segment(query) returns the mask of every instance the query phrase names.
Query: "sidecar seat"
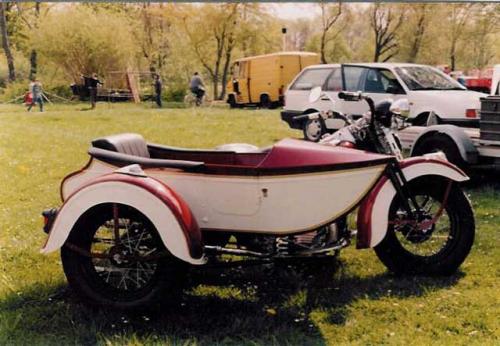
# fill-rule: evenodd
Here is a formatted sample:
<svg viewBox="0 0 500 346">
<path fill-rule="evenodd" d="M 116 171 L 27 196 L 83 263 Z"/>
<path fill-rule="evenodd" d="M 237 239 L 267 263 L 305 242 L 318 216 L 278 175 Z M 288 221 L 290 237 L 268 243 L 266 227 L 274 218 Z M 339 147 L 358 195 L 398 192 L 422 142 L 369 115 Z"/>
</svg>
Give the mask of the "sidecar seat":
<svg viewBox="0 0 500 346">
<path fill-rule="evenodd" d="M 150 154 L 148 150 L 147 143 L 141 135 L 132 133 L 124 133 L 105 137 L 96 139 L 92 141 L 92 146 L 98 148 L 102 149 L 135 156 L 150 158 Z"/>
</svg>

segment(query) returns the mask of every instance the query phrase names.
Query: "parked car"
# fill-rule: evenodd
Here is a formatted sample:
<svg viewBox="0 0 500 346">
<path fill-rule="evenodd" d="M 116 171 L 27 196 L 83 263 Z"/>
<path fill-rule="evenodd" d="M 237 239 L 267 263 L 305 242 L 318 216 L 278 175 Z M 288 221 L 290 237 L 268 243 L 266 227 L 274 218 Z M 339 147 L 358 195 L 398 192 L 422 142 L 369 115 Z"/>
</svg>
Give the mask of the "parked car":
<svg viewBox="0 0 500 346">
<path fill-rule="evenodd" d="M 323 135 L 314 130 L 319 126 L 313 121 L 294 121 L 297 115 L 320 111 L 325 111 L 332 107 L 330 102 L 323 98 L 312 104 L 308 102 L 309 91 L 314 87 L 321 86 L 324 91 L 336 101 L 336 107 L 339 112 L 356 116 L 360 116 L 369 109 L 365 104 L 359 103 L 346 102 L 338 98 L 338 92 L 342 90 L 351 91 L 361 91 L 373 99 L 376 103 L 389 98 L 393 99 L 408 98 L 410 106 L 410 121 L 415 125 L 425 125 L 429 114 L 433 112 L 436 116 L 439 123 L 473 127 L 479 127 L 478 119 L 480 104 L 480 98 L 486 96 L 485 94 L 468 90 L 459 83 L 436 68 L 430 66 L 404 63 L 362 63 L 358 64 L 331 64 L 310 66 L 304 69 L 291 83 L 285 94 L 285 105 L 280 117 L 293 128 L 302 129 L 306 139 L 317 140 L 316 136 Z M 332 132 L 344 125 L 342 121 L 331 119 L 326 125 L 327 130 Z"/>
<path fill-rule="evenodd" d="M 283 105 L 283 97 L 285 89 L 295 76 L 305 67 L 319 63 L 319 57 L 317 53 L 303 52 L 281 52 L 270 54 L 243 58 L 235 61 L 231 68 L 232 79 L 227 83 L 228 96 L 227 101 L 232 108 L 247 106 L 259 106 L 265 108 L 271 108 L 278 107 Z"/>
</svg>

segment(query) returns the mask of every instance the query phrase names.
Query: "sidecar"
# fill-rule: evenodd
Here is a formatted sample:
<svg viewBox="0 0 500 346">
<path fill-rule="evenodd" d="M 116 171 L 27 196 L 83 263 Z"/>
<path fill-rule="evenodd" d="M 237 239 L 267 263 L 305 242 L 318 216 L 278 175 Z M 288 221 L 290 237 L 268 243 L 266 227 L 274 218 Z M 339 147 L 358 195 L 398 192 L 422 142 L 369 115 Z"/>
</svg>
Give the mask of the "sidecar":
<svg viewBox="0 0 500 346">
<path fill-rule="evenodd" d="M 183 231 L 176 235 L 171 231 L 174 238 L 194 237 L 186 243 L 191 249 L 169 244 L 176 240 L 164 238 L 165 245 L 176 256 L 191 263 L 201 263 L 201 239 L 200 232 L 239 232 L 284 235 L 304 232 L 325 225 L 354 208 L 380 176 L 391 157 L 342 148 L 331 148 L 292 139 L 286 139 L 267 149 L 242 152 L 214 150 L 192 150 L 147 143 L 141 136 L 134 134 L 122 134 L 94 140 L 89 150 L 90 160 L 84 168 L 67 176 L 61 184 L 61 197 L 64 203 L 53 223 L 51 235 L 43 251 L 50 252 L 62 246 L 72 227 L 85 210 L 101 203 L 118 203 L 135 206 L 145 213 L 159 213 L 153 210 L 146 212 L 144 203 L 132 192 L 141 189 L 145 191 L 145 198 L 169 200 L 158 209 L 167 211 L 174 209 L 177 223 L 183 224 Z M 164 220 L 155 224 L 161 235 L 164 229 L 172 229 Z"/>
<path fill-rule="evenodd" d="M 293 139 L 283 139 L 270 148 L 258 149 L 251 146 L 227 147 L 217 150 L 195 150 L 148 143 L 138 134 L 120 134 L 94 140 L 88 151 L 90 159 L 83 168 L 66 176 L 61 184 L 60 191 L 63 203 L 61 207 L 45 212 L 45 228 L 49 235 L 42 252 L 49 253 L 60 248 L 64 270 L 71 286 L 81 295 L 96 303 L 122 307 L 135 307 L 164 297 L 164 289 L 178 286 L 186 264 L 201 265 L 217 254 L 247 255 L 256 257 L 285 256 L 296 253 L 306 256 L 326 253 L 348 245 L 337 222 L 365 200 L 364 213 L 370 216 L 361 226 L 363 247 L 374 247 L 383 240 L 387 226 L 387 215 L 383 215 L 395 192 L 389 189 L 383 177 L 388 165 L 396 161 L 393 157 L 341 147 L 330 147 Z M 405 165 L 417 167 L 410 174 L 416 175 L 425 168 L 458 181 L 467 179 L 459 170 L 431 160 L 414 162 Z M 371 216 L 381 214 L 386 223 L 377 224 L 381 230 L 371 232 Z M 378 200 L 376 194 L 369 195 L 374 189 L 384 196 Z"/>
</svg>

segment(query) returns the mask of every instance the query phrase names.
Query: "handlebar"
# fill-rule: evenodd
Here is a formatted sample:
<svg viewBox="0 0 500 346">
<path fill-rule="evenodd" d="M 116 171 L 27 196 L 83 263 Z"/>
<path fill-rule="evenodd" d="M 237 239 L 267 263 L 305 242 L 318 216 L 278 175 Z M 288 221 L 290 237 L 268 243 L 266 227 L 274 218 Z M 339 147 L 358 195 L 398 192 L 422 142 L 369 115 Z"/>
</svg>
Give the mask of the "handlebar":
<svg viewBox="0 0 500 346">
<path fill-rule="evenodd" d="M 346 101 L 359 101 L 364 98 L 361 92 L 355 92 L 341 91 L 338 93 L 338 97 Z"/>
<path fill-rule="evenodd" d="M 357 102 L 355 101 L 365 100 L 367 103 L 369 107 L 370 111 L 372 115 L 371 118 L 370 125 L 373 129 L 375 118 L 375 107 L 374 102 L 370 97 L 365 95 L 360 91 L 356 92 L 342 91 L 338 93 L 338 97 L 346 101 L 352 101 Z"/>
</svg>

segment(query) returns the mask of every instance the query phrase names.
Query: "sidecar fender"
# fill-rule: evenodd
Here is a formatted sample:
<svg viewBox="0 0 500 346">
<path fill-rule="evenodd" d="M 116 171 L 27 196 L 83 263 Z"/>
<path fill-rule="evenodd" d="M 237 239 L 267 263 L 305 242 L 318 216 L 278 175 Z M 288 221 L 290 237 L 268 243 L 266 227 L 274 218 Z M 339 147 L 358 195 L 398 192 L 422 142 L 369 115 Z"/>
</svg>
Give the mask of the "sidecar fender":
<svg viewBox="0 0 500 346">
<path fill-rule="evenodd" d="M 357 226 L 358 230 L 357 237 L 357 248 L 372 248 L 379 244 L 384 238 L 387 231 L 390 205 L 396 194 L 396 190 L 391 182 L 386 176 L 382 176 L 369 194 L 363 200 L 358 211 Z M 423 176 L 428 175 L 440 176 L 458 182 L 465 181 L 469 179 L 465 173 L 455 166 L 447 161 L 439 159 L 433 158 L 431 154 L 427 156 L 411 158 L 401 161 L 400 166 L 407 181 Z"/>
<path fill-rule="evenodd" d="M 158 232 L 165 246 L 169 252 L 180 259 L 193 264 L 205 264 L 200 230 L 194 217 L 186 203 L 171 189 L 160 181 L 144 175 L 139 176 L 116 172 L 92 180 L 78 189 L 67 198 L 59 210 L 51 228 L 47 242 L 41 252 L 46 254 L 56 250 L 63 246 L 76 223 L 90 209 L 101 204 L 118 203 L 130 206 L 138 210 L 150 220 Z"/>
</svg>

